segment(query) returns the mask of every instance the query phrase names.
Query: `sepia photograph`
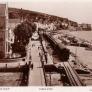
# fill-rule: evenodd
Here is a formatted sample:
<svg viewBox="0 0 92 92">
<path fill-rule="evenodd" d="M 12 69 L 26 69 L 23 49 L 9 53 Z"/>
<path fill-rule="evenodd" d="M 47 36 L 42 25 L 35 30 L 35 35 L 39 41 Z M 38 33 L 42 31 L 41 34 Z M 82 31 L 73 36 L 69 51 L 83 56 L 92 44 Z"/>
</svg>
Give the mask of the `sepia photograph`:
<svg viewBox="0 0 92 92">
<path fill-rule="evenodd" d="M 66 1 L 62 0 L 61 2 L 59 1 L 53 0 L 55 1 L 44 0 L 46 1 L 33 1 L 35 2 L 29 1 L 13 2 L 9 1 L 3 2 L 0 1 L 0 87 L 5 87 L 3 86 L 10 87 L 30 87 L 35 86 L 35 87 L 39 86 L 44 87 L 85 87 L 92 86 L 92 2 L 90 1 L 83 2 L 75 1 L 77 2 L 71 1 Z"/>
</svg>

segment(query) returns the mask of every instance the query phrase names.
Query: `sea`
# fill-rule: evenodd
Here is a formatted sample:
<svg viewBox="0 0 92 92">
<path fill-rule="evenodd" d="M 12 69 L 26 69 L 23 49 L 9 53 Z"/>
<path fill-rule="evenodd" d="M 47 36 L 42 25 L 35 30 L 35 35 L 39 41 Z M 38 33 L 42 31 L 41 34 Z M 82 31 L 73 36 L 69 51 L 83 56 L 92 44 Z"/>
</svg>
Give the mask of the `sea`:
<svg viewBox="0 0 92 92">
<path fill-rule="evenodd" d="M 88 50 L 82 47 L 75 47 L 71 48 L 70 46 L 71 49 L 70 50 L 75 53 L 77 53 L 75 54 L 79 57 L 80 61 L 81 62 L 88 66 L 88 68 L 92 69 L 92 50 L 90 50 L 92 49 Z M 82 39 L 86 40 L 90 42 L 92 42 L 92 31 L 73 31 L 69 32 L 70 34 Z"/>
<path fill-rule="evenodd" d="M 70 33 L 75 36 L 79 38 L 81 38 L 89 41 L 92 42 L 92 31 L 71 31 Z"/>
</svg>

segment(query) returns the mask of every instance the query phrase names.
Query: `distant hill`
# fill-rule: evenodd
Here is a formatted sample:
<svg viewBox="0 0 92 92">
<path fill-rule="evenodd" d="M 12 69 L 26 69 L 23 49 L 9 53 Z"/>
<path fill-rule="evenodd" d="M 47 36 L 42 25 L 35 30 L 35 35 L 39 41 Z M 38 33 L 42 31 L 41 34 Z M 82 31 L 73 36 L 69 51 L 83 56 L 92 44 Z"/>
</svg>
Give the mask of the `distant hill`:
<svg viewBox="0 0 92 92">
<path fill-rule="evenodd" d="M 25 19 L 25 18 L 29 18 L 30 19 L 30 18 L 33 18 L 36 19 L 37 17 L 38 21 L 39 21 L 39 19 L 42 19 L 47 21 L 52 21 L 52 22 L 54 21 L 58 23 L 64 23 L 68 25 L 69 25 L 75 28 L 78 27 L 79 25 L 82 25 L 80 26 L 83 29 L 84 27 L 86 27 L 86 29 L 88 29 L 88 30 L 91 29 L 91 24 L 85 24 L 84 26 L 83 24 L 79 24 L 77 22 L 70 20 L 68 18 L 60 17 L 54 15 L 49 15 L 49 14 L 41 13 L 41 12 L 31 11 L 31 10 L 25 10 L 21 8 L 21 9 L 18 9 L 18 8 L 12 8 L 10 7 L 8 8 L 8 11 L 9 11 L 9 17 L 10 19 L 17 19 L 18 18 L 18 19 Z M 87 26 L 87 27 L 86 27 Z"/>
<path fill-rule="evenodd" d="M 12 18 L 19 18 L 24 17 L 24 18 L 29 15 L 33 17 L 43 17 L 41 18 L 46 17 L 44 18 L 48 17 L 59 18 L 62 20 L 62 19 L 66 19 L 66 20 L 68 19 L 64 18 L 52 15 L 47 14 L 34 11 L 26 10 L 25 10 L 21 8 L 22 9 L 14 8 L 8 8 L 9 12 L 9 16 L 10 20 Z"/>
<path fill-rule="evenodd" d="M 10 8 L 9 6 L 8 10 L 9 10 L 9 17 L 10 19 L 14 19 L 14 18 L 20 18 L 20 19 L 23 18 L 24 19 L 29 17 L 29 18 L 35 18 L 35 19 L 38 18 L 39 19 L 49 20 L 49 21 L 60 21 L 68 24 L 70 22 L 72 26 L 77 26 L 79 24 L 76 22 L 75 21 L 72 21 L 66 18 L 68 18 L 58 17 L 59 16 L 49 15 L 50 14 L 40 13 L 40 12 L 30 11 L 30 10 L 25 10 L 21 8 L 21 9 L 18 9 L 18 8 Z M 30 16 L 30 17 L 29 17 Z"/>
<path fill-rule="evenodd" d="M 22 9 L 14 8 L 8 8 L 9 14 L 9 18 L 19 18 L 23 16 L 24 17 L 25 17 L 29 14 L 31 16 L 36 16 L 34 17 L 38 16 L 42 16 L 46 15 L 46 14 L 38 12 L 27 10 L 25 10 L 21 8 Z"/>
</svg>

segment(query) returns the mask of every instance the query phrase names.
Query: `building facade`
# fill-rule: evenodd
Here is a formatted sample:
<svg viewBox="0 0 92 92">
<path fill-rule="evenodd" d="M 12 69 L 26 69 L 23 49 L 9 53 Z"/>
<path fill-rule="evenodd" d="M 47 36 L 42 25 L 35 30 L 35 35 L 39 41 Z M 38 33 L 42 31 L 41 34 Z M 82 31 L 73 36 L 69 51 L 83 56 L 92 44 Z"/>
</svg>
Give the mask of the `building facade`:
<svg viewBox="0 0 92 92">
<path fill-rule="evenodd" d="M 6 11 L 7 8 L 7 5 L 5 4 L 0 4 L 0 58 L 6 57 L 7 48 L 6 44 L 7 46 L 6 39 L 7 33 L 6 32 L 8 29 L 8 23 L 7 25 L 8 21 L 7 9 Z"/>
<path fill-rule="evenodd" d="M 11 33 L 12 35 L 11 30 L 9 27 L 9 23 L 8 12 L 8 8 L 7 4 L 0 4 L 0 58 L 6 58 L 10 57 L 11 49 L 11 36 L 12 38 Z"/>
</svg>

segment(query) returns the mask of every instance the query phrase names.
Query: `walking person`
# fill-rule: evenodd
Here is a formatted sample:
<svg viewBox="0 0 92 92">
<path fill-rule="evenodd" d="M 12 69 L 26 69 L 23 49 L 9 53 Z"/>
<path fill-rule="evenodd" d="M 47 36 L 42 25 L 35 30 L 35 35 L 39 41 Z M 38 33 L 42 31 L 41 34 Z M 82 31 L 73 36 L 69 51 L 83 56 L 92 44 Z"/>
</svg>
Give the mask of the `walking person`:
<svg viewBox="0 0 92 92">
<path fill-rule="evenodd" d="M 32 61 L 30 66 L 33 71 L 33 64 Z"/>
</svg>

